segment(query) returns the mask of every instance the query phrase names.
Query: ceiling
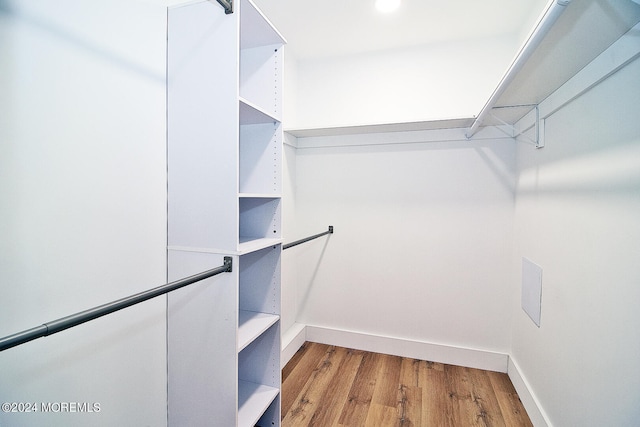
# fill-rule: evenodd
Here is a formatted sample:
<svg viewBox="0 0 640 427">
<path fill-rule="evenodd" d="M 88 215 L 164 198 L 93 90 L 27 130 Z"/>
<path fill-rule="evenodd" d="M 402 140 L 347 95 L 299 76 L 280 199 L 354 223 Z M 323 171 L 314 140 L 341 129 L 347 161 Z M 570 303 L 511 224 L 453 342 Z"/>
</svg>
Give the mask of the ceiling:
<svg viewBox="0 0 640 427">
<path fill-rule="evenodd" d="M 385 15 L 374 8 L 375 0 L 320 1 L 316 0 L 254 0 L 255 4 L 260 8 L 287 40 L 287 49 L 299 59 L 316 59 L 436 43 L 453 42 L 481 38 L 510 36 L 522 41 L 547 5 L 547 0 L 402 0 L 399 10 Z"/>
<path fill-rule="evenodd" d="M 287 47 L 298 59 L 309 60 L 436 43 L 456 42 L 486 37 L 514 37 L 514 43 L 522 44 L 553 0 L 403 0 L 400 9 L 394 13 L 385 15 L 375 11 L 375 0 L 347 0 L 340 3 L 341 9 L 329 7 L 335 3 L 306 0 L 252 0 L 264 12 L 287 40 Z M 640 21 L 640 0 L 572 0 L 566 10 L 497 102 L 497 107 L 537 104 L 579 71 L 621 36 Z M 502 120 L 513 123 L 523 116 L 531 107 L 499 109 Z M 433 123 L 432 126 L 469 126 L 467 122 L 461 124 Z M 411 129 L 425 127 L 422 123 L 410 123 Z M 494 119 L 486 119 L 483 124 L 499 124 Z M 374 126 L 371 131 L 386 131 Z M 359 127 L 354 132 L 364 132 Z M 337 129 L 342 134 L 346 129 Z"/>
</svg>

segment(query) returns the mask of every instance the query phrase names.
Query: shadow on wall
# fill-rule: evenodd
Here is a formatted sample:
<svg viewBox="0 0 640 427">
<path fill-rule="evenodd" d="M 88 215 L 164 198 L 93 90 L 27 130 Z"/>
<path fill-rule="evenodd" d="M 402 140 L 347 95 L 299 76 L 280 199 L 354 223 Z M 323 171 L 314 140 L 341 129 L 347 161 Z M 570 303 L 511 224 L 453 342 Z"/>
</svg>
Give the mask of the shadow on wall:
<svg viewBox="0 0 640 427">
<path fill-rule="evenodd" d="M 96 41 L 75 33 L 69 29 L 56 24 L 53 19 L 47 20 L 42 16 L 38 16 L 24 8 L 20 7 L 20 3 L 12 2 L 11 0 L 0 0 L 0 13 L 37 31 L 42 32 L 60 42 L 98 58 L 120 68 L 142 76 L 157 83 L 166 84 L 166 78 L 164 73 L 147 66 L 140 61 L 132 60 L 133 55 L 125 56 L 114 45 L 110 46 L 108 42 L 100 43 Z M 95 11 L 93 16 L 97 23 L 105 17 L 98 16 L 100 12 Z M 123 11 L 126 5 L 123 3 Z M 122 27 L 117 31 L 123 31 Z M 132 38 L 137 35 L 131 34 Z"/>
<path fill-rule="evenodd" d="M 3 13 L 8 14 L 12 13 L 12 8 L 8 1 L 6 0 L 0 0 L 0 13 Z"/>
<path fill-rule="evenodd" d="M 515 190 L 516 186 L 515 175 L 515 158 L 506 158 L 503 152 L 489 148 L 477 147 L 475 150 L 479 158 L 481 158 L 487 166 L 488 169 L 492 171 L 500 183 L 504 190 L 511 194 L 515 197 Z"/>
<path fill-rule="evenodd" d="M 297 288 L 302 290 L 302 294 L 299 299 L 299 303 L 298 312 L 303 312 L 306 306 L 309 299 L 309 296 L 313 288 L 327 248 L 332 235 L 329 235 L 325 240 L 324 244 L 317 259 L 317 262 L 313 270 L 305 284 L 304 288 L 300 287 Z"/>
<path fill-rule="evenodd" d="M 594 152 L 550 162 L 537 164 L 520 172 L 518 193 L 522 195 L 533 195 L 541 193 L 561 197 L 597 194 L 608 197 L 615 197 L 623 195 L 630 195 L 636 197 L 640 188 L 640 144 L 612 147 L 605 151 Z M 541 169 L 544 173 L 544 180 L 540 179 Z"/>
<path fill-rule="evenodd" d="M 548 133 L 544 147 L 540 151 L 530 147 L 522 147 L 518 168 L 518 193 L 523 195 L 542 193 L 561 196 L 594 194 L 598 193 L 609 197 L 627 194 L 636 196 L 640 187 L 640 127 L 637 120 L 637 112 L 632 108 L 620 109 L 618 105 L 635 105 L 640 95 L 640 86 L 635 83 L 640 69 L 640 61 L 636 60 L 616 73 L 617 79 L 609 79 L 603 81 L 580 96 L 584 102 L 572 101 L 546 119 L 546 129 Z M 562 125 L 579 116 L 580 122 L 570 127 Z M 625 90 L 620 90 L 613 86 L 616 80 L 623 81 Z M 615 129 L 615 139 L 612 139 L 612 129 Z M 601 105 L 593 109 L 592 105 Z"/>
</svg>

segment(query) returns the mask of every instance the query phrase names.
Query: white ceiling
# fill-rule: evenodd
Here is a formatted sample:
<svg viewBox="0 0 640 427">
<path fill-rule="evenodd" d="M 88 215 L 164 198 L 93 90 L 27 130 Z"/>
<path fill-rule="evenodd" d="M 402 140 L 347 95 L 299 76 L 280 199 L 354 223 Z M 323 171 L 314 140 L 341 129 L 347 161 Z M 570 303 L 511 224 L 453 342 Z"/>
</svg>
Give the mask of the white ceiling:
<svg viewBox="0 0 640 427">
<path fill-rule="evenodd" d="M 403 0 L 399 9 L 391 14 L 382 14 L 374 8 L 375 0 L 353 0 L 331 1 L 305 0 L 254 0 L 255 4 L 262 10 L 288 41 L 288 48 L 299 59 L 313 59 L 429 44 L 490 37 L 515 37 L 518 43 L 522 41 L 547 5 L 548 0 Z"/>
</svg>

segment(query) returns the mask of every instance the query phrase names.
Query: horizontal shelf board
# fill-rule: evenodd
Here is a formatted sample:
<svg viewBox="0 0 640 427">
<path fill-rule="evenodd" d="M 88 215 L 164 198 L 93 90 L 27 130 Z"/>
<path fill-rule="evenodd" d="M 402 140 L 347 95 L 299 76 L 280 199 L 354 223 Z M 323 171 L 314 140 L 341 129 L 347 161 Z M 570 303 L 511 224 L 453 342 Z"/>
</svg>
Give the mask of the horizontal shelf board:
<svg viewBox="0 0 640 427">
<path fill-rule="evenodd" d="M 466 128 L 472 125 L 474 120 L 473 118 L 454 118 L 452 119 L 443 119 L 415 122 L 397 123 L 375 124 L 347 126 L 316 128 L 285 129 L 286 132 L 296 137 L 302 138 L 307 137 L 330 136 L 349 135 L 377 133 L 430 130 L 447 129 Z"/>
<path fill-rule="evenodd" d="M 269 247 L 281 244 L 283 243 L 283 238 L 271 238 L 249 237 L 240 237 L 239 245 L 237 250 L 230 249 L 212 248 L 189 247 L 181 246 L 168 246 L 167 251 L 188 252 L 217 254 L 230 255 L 241 255 L 257 251 Z"/>
<path fill-rule="evenodd" d="M 253 252 L 272 246 L 278 245 L 283 243 L 283 238 L 267 238 L 240 236 L 239 243 L 237 250 L 217 248 L 185 247 L 187 246 L 168 246 L 167 250 L 171 251 L 188 252 L 206 253 L 230 255 L 240 255 Z"/>
<path fill-rule="evenodd" d="M 274 199 L 278 199 L 282 198 L 282 195 L 280 194 L 257 193 L 239 193 L 238 197 L 243 198 L 261 198 Z"/>
<path fill-rule="evenodd" d="M 283 242 L 283 238 L 268 238 L 254 237 L 240 236 L 240 243 L 238 249 L 238 254 L 244 254 L 252 252 L 272 246 L 280 244 Z"/>
<path fill-rule="evenodd" d="M 243 0 L 241 4 L 240 19 L 240 45 L 241 49 L 251 48 L 268 45 L 279 44 L 287 44 L 284 38 L 269 20 L 251 0 Z"/>
<path fill-rule="evenodd" d="M 282 121 L 280 119 L 270 114 L 254 103 L 241 97 L 240 96 L 239 101 L 240 123 L 242 125 L 271 123 Z"/>
<path fill-rule="evenodd" d="M 239 404 L 238 413 L 238 427 L 253 427 L 278 395 L 279 389 L 263 385 L 243 381 L 239 381 L 238 388 L 238 400 Z"/>
<path fill-rule="evenodd" d="M 238 353 L 242 350 L 264 332 L 277 322 L 280 319 L 278 315 L 239 310 L 238 345 Z"/>
</svg>

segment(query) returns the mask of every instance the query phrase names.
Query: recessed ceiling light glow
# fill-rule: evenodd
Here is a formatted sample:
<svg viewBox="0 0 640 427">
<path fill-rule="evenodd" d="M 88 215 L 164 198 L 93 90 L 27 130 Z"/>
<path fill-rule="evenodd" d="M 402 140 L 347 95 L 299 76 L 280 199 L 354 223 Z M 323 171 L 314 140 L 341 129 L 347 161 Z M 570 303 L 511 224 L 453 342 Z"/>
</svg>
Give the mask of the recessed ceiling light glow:
<svg viewBox="0 0 640 427">
<path fill-rule="evenodd" d="M 376 0 L 376 1 L 375 5 L 377 10 L 384 13 L 389 13 L 395 11 L 400 5 L 400 0 Z"/>
</svg>

